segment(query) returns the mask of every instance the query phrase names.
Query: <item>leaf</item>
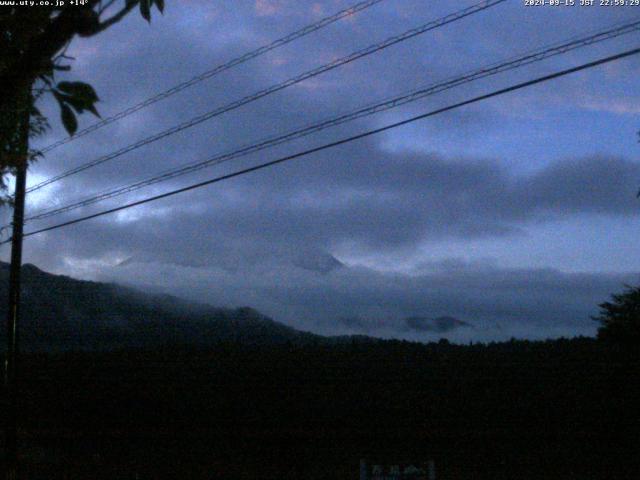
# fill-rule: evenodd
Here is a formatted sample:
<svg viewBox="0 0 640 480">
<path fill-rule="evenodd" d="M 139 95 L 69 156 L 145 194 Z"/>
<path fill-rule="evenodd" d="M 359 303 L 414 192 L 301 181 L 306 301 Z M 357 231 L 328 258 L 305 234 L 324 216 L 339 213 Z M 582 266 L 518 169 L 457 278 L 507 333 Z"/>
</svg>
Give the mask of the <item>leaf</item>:
<svg viewBox="0 0 640 480">
<path fill-rule="evenodd" d="M 57 96 L 59 103 L 68 105 L 72 107 L 76 112 L 80 114 L 84 112 L 87 107 L 86 102 L 82 99 L 63 94 L 58 91 Z"/>
<path fill-rule="evenodd" d="M 64 97 L 60 92 L 55 89 L 52 89 L 52 94 L 53 92 L 54 97 L 57 101 L 59 104 L 61 108 L 65 102 Z"/>
<path fill-rule="evenodd" d="M 58 83 L 56 87 L 61 91 L 73 97 L 81 99 L 90 101 L 92 103 L 99 100 L 98 96 L 92 86 L 86 83 L 82 82 L 70 82 L 64 81 Z"/>
<path fill-rule="evenodd" d="M 65 104 L 61 104 L 61 116 L 62 122 L 64 126 L 67 131 L 71 136 L 76 132 L 77 128 L 77 120 L 73 112 L 69 106 Z"/>
<path fill-rule="evenodd" d="M 87 110 L 91 112 L 94 115 L 99 118 L 103 118 L 101 116 L 93 104 L 92 104 L 88 106 L 87 105 Z"/>
<path fill-rule="evenodd" d="M 150 0 L 140 0 L 140 11 L 143 18 L 149 22 L 151 21 L 150 6 Z"/>
<path fill-rule="evenodd" d="M 91 85 L 81 82 L 61 82 L 57 84 L 58 91 L 54 90 L 54 94 L 59 103 L 65 103 L 70 105 L 78 113 L 83 113 L 86 109 L 95 115 L 95 116 L 100 117 L 100 116 L 94 104 L 98 101 L 98 97 L 95 91 Z"/>
<path fill-rule="evenodd" d="M 165 5 L 164 0 L 154 0 L 157 7 L 159 11 L 163 14 Z"/>
</svg>

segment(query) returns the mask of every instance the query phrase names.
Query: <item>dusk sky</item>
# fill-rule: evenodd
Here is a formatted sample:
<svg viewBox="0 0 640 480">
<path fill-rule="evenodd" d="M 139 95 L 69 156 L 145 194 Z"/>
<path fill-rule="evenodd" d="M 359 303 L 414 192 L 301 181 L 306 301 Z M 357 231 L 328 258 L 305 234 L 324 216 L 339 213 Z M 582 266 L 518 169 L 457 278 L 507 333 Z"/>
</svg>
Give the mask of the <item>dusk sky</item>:
<svg viewBox="0 0 640 480">
<path fill-rule="evenodd" d="M 220 306 L 250 306 L 290 326 L 323 334 L 355 333 L 427 341 L 445 337 L 455 341 L 594 335 L 597 325 L 590 317 L 611 294 L 640 281 L 640 199 L 635 198 L 640 185 L 640 57 L 636 56 L 485 101 L 270 168 L 156 202 L 25 239 L 24 261 L 52 272 L 85 279 L 111 281 Z M 172 167 L 204 159 L 359 108 L 557 42 L 592 33 L 618 23 L 640 19 L 640 7 L 525 7 L 523 0 L 508 1 L 303 82 L 39 190 L 28 197 L 27 214 L 140 180 Z M 355 3 L 345 0 L 169 0 L 163 17 L 156 10 L 149 25 L 136 12 L 107 32 L 91 39 L 76 39 L 67 53 L 76 59 L 62 78 L 91 82 L 100 97 L 98 110 L 105 118 L 172 86 Z M 30 185 L 276 83 L 475 3 L 471 1 L 384 0 L 379 4 L 196 85 L 106 127 L 53 150 L 28 171 Z M 273 148 L 62 215 L 25 224 L 27 232 L 206 179 L 378 127 L 519 82 L 640 46 L 640 33 L 636 32 L 469 84 Z M 445 333 L 421 331 L 406 318 L 451 316 L 473 325 Z M 42 102 L 53 128 L 32 144 L 42 147 L 65 136 L 54 101 Z M 80 129 L 96 121 L 95 117 L 81 116 Z M 5 262 L 10 251 L 5 244 L 0 253 Z M 9 220 L 9 209 L 2 210 L 3 224 Z"/>
</svg>

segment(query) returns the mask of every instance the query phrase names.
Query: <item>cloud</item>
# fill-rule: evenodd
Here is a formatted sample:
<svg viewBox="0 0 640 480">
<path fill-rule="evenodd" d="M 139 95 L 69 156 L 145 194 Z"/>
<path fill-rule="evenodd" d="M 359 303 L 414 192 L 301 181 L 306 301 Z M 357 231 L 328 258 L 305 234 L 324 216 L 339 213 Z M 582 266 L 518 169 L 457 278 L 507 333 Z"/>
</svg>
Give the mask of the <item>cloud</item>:
<svg viewBox="0 0 640 480">
<path fill-rule="evenodd" d="M 274 0 L 255 0 L 255 6 L 256 14 L 260 16 L 271 16 L 276 15 L 280 11 L 282 7 L 280 6 L 278 1 Z"/>
<path fill-rule="evenodd" d="M 381 152 L 374 144 L 365 144 L 254 174 L 152 205 L 133 208 L 121 217 L 105 217 L 46 234 L 46 242 L 60 246 L 41 253 L 46 266 L 58 268 L 65 251 L 73 251 L 75 256 L 96 257 L 113 254 L 181 265 L 206 266 L 234 269 L 257 263 L 281 262 L 284 257 L 330 265 L 329 260 L 300 252 L 324 252 L 330 254 L 347 249 L 379 255 L 402 250 L 416 250 L 426 242 L 500 238 L 521 235 L 523 229 L 550 222 L 594 214 L 618 218 L 637 217 L 640 213 L 635 195 L 640 175 L 640 164 L 622 158 L 599 156 L 561 161 L 532 173 L 513 175 L 497 162 L 488 159 L 448 158 L 433 154 Z"/>
<path fill-rule="evenodd" d="M 403 318 L 450 316 L 471 322 L 478 328 L 450 331 L 455 336 L 553 335 L 594 331 L 592 323 L 580 323 L 596 303 L 617 287 L 619 277 L 577 275 L 531 267 L 516 271 L 474 263 L 483 252 L 469 252 L 471 264 L 429 270 L 430 246 L 456 244 L 461 248 L 477 240 L 489 242 L 507 238 L 541 237 L 542 228 L 576 219 L 605 218 L 614 228 L 638 216 L 637 189 L 640 182 L 640 164 L 633 160 L 637 126 L 630 114 L 636 107 L 626 93 L 636 87 L 638 61 L 631 60 L 599 73 L 594 71 L 437 117 L 405 128 L 146 206 L 29 238 L 26 243 L 25 260 L 57 272 L 169 288 L 217 304 L 252 305 L 295 325 L 329 332 L 352 331 L 421 337 L 429 332 L 407 331 Z M 445 27 L 316 78 L 300 88 L 290 88 L 73 177 L 34 196 L 29 208 L 66 203 L 94 192 L 140 180 L 158 172 L 296 129 L 530 49 L 630 18 L 630 9 L 535 9 L 525 14 L 519 2 L 506 2 L 498 15 L 488 12 Z M 70 53 L 81 58 L 67 78 L 92 82 L 101 97 L 100 110 L 104 117 L 318 19 L 318 2 L 300 10 L 291 2 L 263 0 L 255 2 L 189 2 L 189 8 L 169 10 L 150 25 L 135 15 L 96 38 L 79 41 Z M 72 167 L 392 35 L 462 7 L 449 2 L 434 3 L 428 9 L 418 0 L 398 4 L 388 1 L 214 78 L 56 150 L 32 168 L 33 178 L 39 180 Z M 625 38 L 438 95 L 388 113 L 352 122 L 230 164 L 209 169 L 57 219 L 61 220 L 164 191 L 355 134 L 402 118 L 626 48 L 633 40 Z M 413 275 L 382 272 L 384 262 L 398 252 L 406 252 Z M 322 15 L 347 7 L 350 1 L 321 3 Z M 46 144 L 64 135 L 56 120 L 51 133 L 33 144 Z M 354 267 L 354 257 L 368 257 L 370 269 Z M 55 120 L 59 115 L 52 101 L 42 107 Z M 592 243 L 607 244 L 607 231 L 596 233 Z M 566 232 L 574 239 L 586 234 L 579 227 Z M 607 271 L 607 262 L 593 263 L 592 270 Z M 54 221 L 28 224 L 27 230 L 50 225 Z M 612 122 L 608 130 L 592 130 L 606 121 Z M 506 139 L 515 139 L 512 150 L 504 149 Z M 532 252 L 523 245 L 522 259 Z M 129 265 L 115 266 L 130 257 Z"/>
<path fill-rule="evenodd" d="M 627 98 L 604 98 L 586 99 L 584 106 L 585 108 L 597 111 L 619 114 L 632 115 L 637 115 L 640 111 L 640 99 L 636 98 Z"/>
<path fill-rule="evenodd" d="M 436 271 L 414 275 L 380 272 L 359 267 L 347 267 L 327 273 L 312 272 L 292 265 L 256 265 L 235 271 L 209 267 L 198 268 L 156 263 L 146 263 L 103 269 L 100 279 L 138 285 L 217 305 L 235 306 L 250 305 L 269 315 L 294 327 L 325 334 L 366 334 L 384 337 L 428 341 L 445 337 L 457 342 L 503 340 L 512 337 L 542 338 L 594 334 L 597 326 L 589 317 L 598 313 L 597 305 L 608 299 L 610 294 L 622 289 L 624 284 L 636 282 L 639 274 L 616 275 L 604 274 L 569 274 L 549 269 L 509 269 L 458 263 L 456 268 L 440 268 Z"/>
</svg>

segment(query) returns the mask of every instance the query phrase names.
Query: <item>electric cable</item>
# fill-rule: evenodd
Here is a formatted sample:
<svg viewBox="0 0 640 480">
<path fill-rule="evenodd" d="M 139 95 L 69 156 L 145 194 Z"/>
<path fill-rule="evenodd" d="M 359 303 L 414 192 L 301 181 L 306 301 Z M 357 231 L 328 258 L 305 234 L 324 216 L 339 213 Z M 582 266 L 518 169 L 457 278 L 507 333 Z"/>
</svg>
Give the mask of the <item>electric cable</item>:
<svg viewBox="0 0 640 480">
<path fill-rule="evenodd" d="M 151 185 L 232 160 L 306 136 L 316 132 L 370 115 L 391 109 L 458 86 L 483 78 L 524 66 L 586 46 L 640 30 L 640 19 L 633 22 L 623 24 L 583 37 L 539 49 L 520 56 L 486 66 L 423 88 L 398 96 L 377 103 L 285 134 L 269 138 L 233 151 L 217 155 L 209 159 L 192 163 L 184 166 L 167 170 L 146 179 L 95 194 L 66 205 L 45 210 L 26 217 L 25 221 L 39 220 L 91 205 L 101 201 L 132 192 Z"/>
<path fill-rule="evenodd" d="M 374 44 L 333 61 L 298 75 L 232 102 L 141 140 L 110 153 L 49 178 L 27 189 L 28 194 L 60 180 L 107 162 L 144 146 L 172 135 L 267 96 L 299 83 L 367 56 L 435 29 L 462 19 L 485 10 L 507 0 L 485 0 L 471 6 L 391 37 L 381 42 Z"/>
<path fill-rule="evenodd" d="M 22 237 L 27 237 L 49 231 L 55 230 L 102 216 L 131 208 L 189 191 L 270 167 L 315 153 L 377 134 L 436 115 L 524 88 L 545 82 L 564 76 L 635 55 L 640 54 L 640 48 L 635 48 L 621 53 L 606 57 L 564 70 L 523 82 L 441 108 L 381 127 L 348 137 L 277 159 L 220 176 L 161 194 L 95 213 L 26 233 Z M 0 243 L 0 245 L 11 242 L 10 238 Z"/>
<path fill-rule="evenodd" d="M 217 66 L 136 104 L 109 117 L 103 119 L 81 130 L 77 131 L 74 135 L 63 138 L 39 150 L 43 154 L 112 123 L 128 116 L 140 110 L 167 98 L 192 86 L 232 68 L 316 31 L 377 4 L 385 0 L 367 0 L 355 4 L 332 15 L 324 18 L 276 40 Z"/>
</svg>

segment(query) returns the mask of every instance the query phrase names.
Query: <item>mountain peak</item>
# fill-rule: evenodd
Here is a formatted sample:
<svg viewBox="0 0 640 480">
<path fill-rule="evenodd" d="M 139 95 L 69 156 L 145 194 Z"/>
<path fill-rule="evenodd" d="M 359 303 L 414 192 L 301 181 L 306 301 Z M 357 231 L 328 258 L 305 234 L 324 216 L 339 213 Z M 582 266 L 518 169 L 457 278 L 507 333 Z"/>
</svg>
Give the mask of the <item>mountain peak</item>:
<svg viewBox="0 0 640 480">
<path fill-rule="evenodd" d="M 446 333 L 461 328 L 465 328 L 473 327 L 473 325 L 467 322 L 463 321 L 451 316 L 442 316 L 434 318 L 430 318 L 421 316 L 405 317 L 405 324 L 407 328 L 417 331 L 424 332 Z"/>
<path fill-rule="evenodd" d="M 328 252 L 321 250 L 307 250 L 300 253 L 294 257 L 293 262 L 294 265 L 305 270 L 312 271 L 325 274 L 344 267 L 345 265 Z"/>
</svg>

